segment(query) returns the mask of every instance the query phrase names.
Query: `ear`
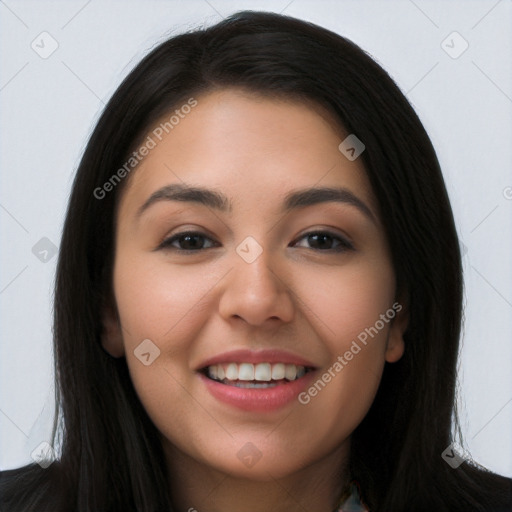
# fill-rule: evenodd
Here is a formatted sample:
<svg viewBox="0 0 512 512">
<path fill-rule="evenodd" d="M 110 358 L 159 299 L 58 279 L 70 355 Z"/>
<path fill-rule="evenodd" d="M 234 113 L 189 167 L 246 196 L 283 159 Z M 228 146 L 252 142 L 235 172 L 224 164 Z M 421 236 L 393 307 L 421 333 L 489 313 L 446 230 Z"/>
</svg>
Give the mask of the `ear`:
<svg viewBox="0 0 512 512">
<path fill-rule="evenodd" d="M 109 301 L 107 305 L 103 308 L 101 342 L 103 349 L 115 358 L 119 358 L 125 356 L 124 344 L 122 334 L 122 329 L 116 307 L 113 305 L 113 301 Z"/>
<path fill-rule="evenodd" d="M 391 320 L 391 324 L 386 347 L 385 358 L 386 361 L 392 363 L 398 361 L 402 356 L 405 349 L 405 345 L 403 337 L 408 325 L 409 317 L 408 311 L 401 301 L 393 304 L 392 308 L 395 312 L 395 317 Z"/>
</svg>

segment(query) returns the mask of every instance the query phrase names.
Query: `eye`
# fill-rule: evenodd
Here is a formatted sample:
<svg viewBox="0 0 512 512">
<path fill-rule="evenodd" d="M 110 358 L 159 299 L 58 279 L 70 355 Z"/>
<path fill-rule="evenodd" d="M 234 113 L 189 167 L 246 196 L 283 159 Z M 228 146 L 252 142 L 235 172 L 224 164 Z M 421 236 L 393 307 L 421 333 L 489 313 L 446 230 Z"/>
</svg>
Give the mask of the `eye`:
<svg viewBox="0 0 512 512">
<path fill-rule="evenodd" d="M 178 233 L 163 241 L 158 248 L 161 249 L 169 248 L 184 252 L 196 252 L 216 246 L 214 242 L 211 246 L 206 246 L 205 241 L 207 240 L 211 242 L 213 241 L 211 239 L 202 233 L 189 231 L 191 232 L 184 232 Z"/>
<path fill-rule="evenodd" d="M 169 249 L 181 252 L 197 252 L 218 246 L 218 244 L 201 232 L 188 231 L 175 234 L 161 243 L 158 249 Z M 313 231 L 303 235 L 298 241 L 306 240 L 310 249 L 323 252 L 341 252 L 354 249 L 353 245 L 343 237 L 327 231 Z M 305 247 L 296 241 L 294 245 Z"/>
<path fill-rule="evenodd" d="M 326 231 L 313 231 L 303 235 L 303 236 L 297 240 L 306 240 L 311 249 L 325 252 L 329 251 L 336 252 L 342 252 L 348 250 L 354 250 L 354 246 L 349 241 L 342 237 L 333 233 Z M 297 243 L 296 245 L 301 245 Z"/>
</svg>

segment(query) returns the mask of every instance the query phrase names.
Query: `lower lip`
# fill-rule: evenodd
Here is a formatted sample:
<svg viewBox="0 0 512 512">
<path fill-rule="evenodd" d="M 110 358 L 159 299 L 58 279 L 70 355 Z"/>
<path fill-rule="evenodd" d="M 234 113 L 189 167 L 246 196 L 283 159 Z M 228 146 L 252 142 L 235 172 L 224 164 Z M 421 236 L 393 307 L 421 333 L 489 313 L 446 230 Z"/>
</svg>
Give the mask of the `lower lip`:
<svg viewBox="0 0 512 512">
<path fill-rule="evenodd" d="M 296 399 L 299 394 L 307 387 L 313 378 L 314 372 L 312 371 L 307 373 L 302 377 L 296 380 L 268 388 L 250 389 L 252 388 L 240 388 L 235 386 L 227 385 L 211 379 L 200 373 L 200 377 L 213 397 L 222 402 L 236 407 L 242 410 L 258 412 L 269 412 L 274 411 L 283 407 Z"/>
</svg>

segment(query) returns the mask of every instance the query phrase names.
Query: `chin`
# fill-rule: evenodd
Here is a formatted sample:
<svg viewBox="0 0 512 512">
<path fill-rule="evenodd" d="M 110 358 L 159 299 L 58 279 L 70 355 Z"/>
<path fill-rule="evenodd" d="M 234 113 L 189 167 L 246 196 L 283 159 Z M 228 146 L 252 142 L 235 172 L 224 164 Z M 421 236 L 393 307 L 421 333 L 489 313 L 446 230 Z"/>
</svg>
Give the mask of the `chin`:
<svg viewBox="0 0 512 512">
<path fill-rule="evenodd" d="M 237 441 L 230 446 L 215 446 L 207 457 L 202 460 L 204 464 L 232 477 L 262 482 L 285 478 L 301 470 L 311 463 L 305 459 L 305 454 L 293 447 L 287 446 L 286 448 L 276 443 L 272 444 L 260 438 L 252 438 L 248 436 L 242 441 Z M 308 455 L 313 458 L 313 453 Z"/>
<path fill-rule="evenodd" d="M 251 467 L 244 464 L 227 464 L 217 468 L 220 471 L 236 479 L 245 479 L 257 482 L 268 482 L 288 477 L 300 470 L 302 466 L 299 460 L 296 464 L 289 460 L 284 464 L 277 457 L 267 457 L 266 461 L 263 457 Z"/>
</svg>

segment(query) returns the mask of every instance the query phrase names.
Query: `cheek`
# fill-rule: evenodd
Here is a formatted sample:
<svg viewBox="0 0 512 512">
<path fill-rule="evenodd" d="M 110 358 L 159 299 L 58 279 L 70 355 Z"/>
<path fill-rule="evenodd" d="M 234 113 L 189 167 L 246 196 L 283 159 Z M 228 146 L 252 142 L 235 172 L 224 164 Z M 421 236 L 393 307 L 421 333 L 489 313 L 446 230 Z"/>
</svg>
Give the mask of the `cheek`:
<svg viewBox="0 0 512 512">
<path fill-rule="evenodd" d="M 381 379 L 384 362 L 383 358 L 371 346 L 365 347 L 361 346 L 361 350 L 351 356 L 350 360 L 346 357 L 345 352 L 341 353 L 327 368 L 323 368 L 317 377 L 305 391 L 299 395 L 298 400 L 304 410 L 300 414 L 308 418 L 307 422 L 302 423 L 303 434 L 307 437 L 318 439 L 318 450 L 328 452 L 334 444 L 348 438 L 362 421 L 373 403 Z"/>
<path fill-rule="evenodd" d="M 383 368 L 386 343 L 390 327 L 389 321 L 394 317 L 394 313 L 387 315 L 394 301 L 394 277 L 392 269 L 387 263 L 377 264 L 364 263 L 360 265 L 354 265 L 349 269 L 340 269 L 336 276 L 331 275 L 327 278 L 320 278 L 315 272 L 315 280 L 311 275 L 311 281 L 317 284 L 313 287 L 302 287 L 303 300 L 311 311 L 311 321 L 316 323 L 332 359 L 321 371 L 318 378 L 303 398 L 303 404 L 315 411 L 312 417 L 327 410 L 338 411 L 329 419 L 323 415 L 326 421 L 340 424 L 341 418 L 352 417 L 355 422 L 354 427 L 362 418 L 371 404 L 380 382 Z"/>
<path fill-rule="evenodd" d="M 114 288 L 118 311 L 123 329 L 123 340 L 128 368 L 137 394 L 154 424 L 171 439 L 179 438 L 179 423 L 175 419 L 176 411 L 189 411 L 190 415 L 205 416 L 201 420 L 209 424 L 211 420 L 191 398 L 190 391 L 193 387 L 189 370 L 189 356 L 200 330 L 212 315 L 212 293 L 224 273 L 221 266 L 206 272 L 196 269 L 192 271 L 184 266 L 167 265 L 165 261 L 149 262 L 150 258 L 130 254 L 126 250 L 126 256 L 118 257 L 114 270 Z M 160 351 L 155 359 L 150 345 L 150 364 L 145 365 L 136 355 L 141 342 L 149 339 Z"/>
<path fill-rule="evenodd" d="M 306 269 L 296 281 L 297 294 L 307 307 L 306 311 L 310 310 L 310 322 L 317 325 L 323 340 L 327 343 L 332 353 L 340 354 L 347 350 L 353 340 L 376 324 L 380 318 L 393 304 L 395 291 L 393 270 L 385 260 L 377 264 L 365 260 L 346 267 L 341 267 L 335 271 L 329 270 L 320 271 L 316 268 Z M 379 321 L 380 328 L 386 336 L 388 324 L 383 328 Z M 383 351 L 384 344 L 380 343 Z"/>
<path fill-rule="evenodd" d="M 208 313 L 209 292 L 221 278 L 223 272 L 201 272 L 196 269 L 193 273 L 186 268 L 160 262 L 151 265 L 143 257 L 121 258 L 116 262 L 114 274 L 114 286 L 118 310 L 124 330 L 125 347 L 127 350 L 148 337 L 163 351 L 179 351 L 181 345 L 189 342 L 195 326 L 199 324 L 198 317 L 205 317 Z"/>
<path fill-rule="evenodd" d="M 211 292 L 223 274 L 217 270 L 207 273 L 173 265 L 167 265 L 165 261 L 151 262 L 149 258 L 126 252 L 126 256 L 119 257 L 114 268 L 114 288 L 119 316 L 123 330 L 122 334 L 126 360 L 132 381 L 141 401 L 155 424 L 168 424 L 170 419 L 169 402 L 170 396 L 174 407 L 190 402 L 190 396 L 183 390 L 190 386 L 189 355 L 199 337 L 200 329 L 211 315 Z M 150 356 L 139 357 L 149 352 Z M 141 350 L 142 345 L 150 349 Z"/>
</svg>

